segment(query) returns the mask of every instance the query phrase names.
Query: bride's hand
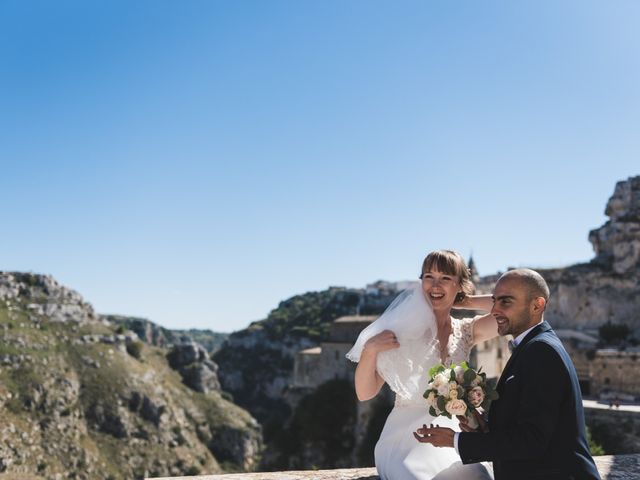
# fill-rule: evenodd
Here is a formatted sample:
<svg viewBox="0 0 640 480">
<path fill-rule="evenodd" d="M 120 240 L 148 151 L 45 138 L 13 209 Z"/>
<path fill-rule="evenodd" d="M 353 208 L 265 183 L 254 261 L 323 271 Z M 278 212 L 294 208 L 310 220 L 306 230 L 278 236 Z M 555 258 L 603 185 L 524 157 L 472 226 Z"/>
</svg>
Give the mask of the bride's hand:
<svg viewBox="0 0 640 480">
<path fill-rule="evenodd" d="M 365 344 L 365 348 L 373 352 L 377 353 L 397 348 L 401 345 L 398 342 L 397 338 L 393 332 L 389 330 L 385 330 L 370 338 Z"/>
</svg>

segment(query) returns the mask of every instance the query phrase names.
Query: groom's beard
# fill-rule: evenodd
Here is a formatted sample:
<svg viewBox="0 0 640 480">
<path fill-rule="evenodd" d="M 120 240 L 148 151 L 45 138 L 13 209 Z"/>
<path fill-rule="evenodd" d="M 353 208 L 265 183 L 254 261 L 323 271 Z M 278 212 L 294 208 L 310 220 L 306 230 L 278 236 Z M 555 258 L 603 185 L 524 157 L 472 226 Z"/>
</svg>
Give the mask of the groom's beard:
<svg viewBox="0 0 640 480">
<path fill-rule="evenodd" d="M 528 328 L 532 320 L 530 315 L 526 311 L 519 314 L 521 315 L 507 317 L 505 316 L 499 316 L 495 318 L 498 326 L 498 333 L 500 336 L 511 335 L 515 338 L 517 336 Z"/>
</svg>

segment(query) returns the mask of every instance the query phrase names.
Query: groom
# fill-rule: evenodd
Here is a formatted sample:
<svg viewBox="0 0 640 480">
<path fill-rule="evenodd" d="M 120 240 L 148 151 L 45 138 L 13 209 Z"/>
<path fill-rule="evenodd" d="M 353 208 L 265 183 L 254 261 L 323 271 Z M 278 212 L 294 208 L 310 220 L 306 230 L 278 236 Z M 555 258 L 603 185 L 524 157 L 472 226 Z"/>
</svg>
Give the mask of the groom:
<svg viewBox="0 0 640 480">
<path fill-rule="evenodd" d="M 559 339 L 542 316 L 549 298 L 549 288 L 540 274 L 530 269 L 518 269 L 507 272 L 499 278 L 494 291 L 494 305 L 491 313 L 495 317 L 500 335 L 513 334 L 515 347 L 497 385 L 500 398 L 492 403 L 489 414 L 489 429 L 485 432 L 477 432 L 462 424 L 464 432 L 456 433 L 447 428 L 435 427 L 418 429 L 414 435 L 418 441 L 440 447 L 455 447 L 464 464 L 493 460 L 495 480 L 520 479 L 541 480 L 600 479 L 586 440 L 582 400 L 576 372 L 571 360 Z"/>
</svg>

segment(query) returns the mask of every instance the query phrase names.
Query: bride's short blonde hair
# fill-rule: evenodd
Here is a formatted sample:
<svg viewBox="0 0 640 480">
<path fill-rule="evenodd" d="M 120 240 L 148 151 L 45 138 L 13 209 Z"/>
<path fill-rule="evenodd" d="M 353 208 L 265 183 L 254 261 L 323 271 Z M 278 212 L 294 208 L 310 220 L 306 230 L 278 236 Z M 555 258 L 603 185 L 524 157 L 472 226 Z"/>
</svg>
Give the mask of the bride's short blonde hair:
<svg viewBox="0 0 640 480">
<path fill-rule="evenodd" d="M 457 277 L 462 291 L 456 297 L 456 302 L 462 302 L 468 295 L 472 295 L 475 291 L 475 287 L 471 280 L 471 273 L 464 260 L 460 254 L 451 250 L 438 250 L 428 254 L 423 262 L 420 278 L 427 272 L 435 270 L 450 275 Z"/>
</svg>

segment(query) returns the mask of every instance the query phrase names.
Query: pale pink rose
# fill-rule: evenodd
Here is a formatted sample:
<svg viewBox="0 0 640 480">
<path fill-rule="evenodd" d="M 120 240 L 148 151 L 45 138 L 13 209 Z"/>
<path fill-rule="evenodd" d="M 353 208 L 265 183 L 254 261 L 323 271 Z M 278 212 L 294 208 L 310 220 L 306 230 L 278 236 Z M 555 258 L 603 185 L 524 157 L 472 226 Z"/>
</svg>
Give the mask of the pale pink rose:
<svg viewBox="0 0 640 480">
<path fill-rule="evenodd" d="M 445 408 L 448 413 L 452 415 L 463 415 L 466 413 L 467 409 L 465 402 L 459 399 L 453 399 L 446 403 Z"/>
<path fill-rule="evenodd" d="M 468 392 L 467 397 L 470 403 L 475 407 L 479 407 L 484 400 L 485 396 L 484 392 L 481 387 L 475 386 Z"/>
<path fill-rule="evenodd" d="M 455 399 L 458 398 L 458 393 L 457 389 L 458 385 L 457 383 L 452 381 L 452 382 L 449 383 L 449 393 L 448 391 L 449 396 L 451 399 Z"/>
</svg>

